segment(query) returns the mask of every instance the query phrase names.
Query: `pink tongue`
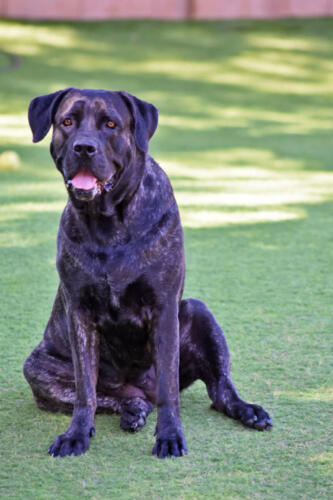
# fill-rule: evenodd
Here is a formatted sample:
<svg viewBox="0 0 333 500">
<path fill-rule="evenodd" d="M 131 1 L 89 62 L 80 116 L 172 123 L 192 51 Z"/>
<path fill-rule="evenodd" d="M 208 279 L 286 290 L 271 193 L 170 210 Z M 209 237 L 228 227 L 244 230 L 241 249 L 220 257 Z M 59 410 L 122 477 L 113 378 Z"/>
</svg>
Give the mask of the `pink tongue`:
<svg viewBox="0 0 333 500">
<path fill-rule="evenodd" d="M 81 169 L 72 180 L 72 184 L 75 188 L 80 189 L 88 190 L 92 189 L 95 185 L 97 181 L 96 177 L 87 170 L 83 169 Z"/>
</svg>

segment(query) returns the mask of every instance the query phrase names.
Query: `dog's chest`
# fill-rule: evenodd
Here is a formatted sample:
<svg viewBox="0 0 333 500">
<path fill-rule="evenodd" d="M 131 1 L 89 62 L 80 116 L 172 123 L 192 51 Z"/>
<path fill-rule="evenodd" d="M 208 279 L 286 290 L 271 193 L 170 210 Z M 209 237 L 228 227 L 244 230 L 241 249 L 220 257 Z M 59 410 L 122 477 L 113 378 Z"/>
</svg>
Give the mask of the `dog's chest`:
<svg viewBox="0 0 333 500">
<path fill-rule="evenodd" d="M 101 336 L 101 355 L 105 360 L 110 361 L 119 369 L 124 369 L 135 366 L 139 369 L 147 369 L 152 364 L 154 347 L 154 324 L 157 308 L 157 297 L 152 287 L 144 276 L 141 276 L 119 291 L 106 280 L 101 280 L 82 289 L 81 296 L 81 305 L 88 309 L 94 321 Z"/>
</svg>

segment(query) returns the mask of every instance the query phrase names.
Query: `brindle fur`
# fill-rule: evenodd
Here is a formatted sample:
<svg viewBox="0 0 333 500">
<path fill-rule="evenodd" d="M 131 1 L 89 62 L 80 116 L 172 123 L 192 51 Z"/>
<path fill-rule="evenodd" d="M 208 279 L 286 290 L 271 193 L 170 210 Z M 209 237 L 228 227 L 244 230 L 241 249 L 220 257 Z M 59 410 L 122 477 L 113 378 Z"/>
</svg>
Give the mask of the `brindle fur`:
<svg viewBox="0 0 333 500">
<path fill-rule="evenodd" d="M 24 374 L 32 389 L 37 405 L 42 409 L 72 413 L 71 424 L 65 433 L 57 437 L 48 452 L 53 456 L 78 455 L 88 449 L 90 439 L 94 434 L 94 412 L 120 412 L 122 429 L 133 432 L 142 428 L 149 413 L 157 406 L 158 416 L 153 454 L 159 457 L 180 456 L 187 452 L 187 447 L 180 419 L 179 392 L 199 378 L 205 382 L 213 408 L 257 430 L 269 429 L 273 424 L 269 416 L 260 406 L 247 403 L 240 399 L 231 380 L 229 354 L 224 334 L 212 314 L 203 303 L 195 299 L 182 300 L 185 272 L 183 234 L 177 206 L 170 183 L 165 173 L 148 154 L 148 142 L 157 127 L 157 111 L 155 107 L 124 92 L 68 89 L 34 99 L 30 104 L 29 119 L 35 143 L 41 140 L 53 124 L 51 154 L 68 187 L 68 201 L 61 218 L 57 242 L 57 265 L 60 281 L 52 312 L 42 340 L 24 363 Z M 82 167 L 90 170 L 100 183 L 92 192 L 75 189 L 69 182 Z M 109 118 L 117 124 L 113 130 L 104 125 Z M 64 127 L 63 119 L 71 116 L 72 126 Z M 113 187 L 110 191 L 104 187 L 111 183 Z"/>
</svg>

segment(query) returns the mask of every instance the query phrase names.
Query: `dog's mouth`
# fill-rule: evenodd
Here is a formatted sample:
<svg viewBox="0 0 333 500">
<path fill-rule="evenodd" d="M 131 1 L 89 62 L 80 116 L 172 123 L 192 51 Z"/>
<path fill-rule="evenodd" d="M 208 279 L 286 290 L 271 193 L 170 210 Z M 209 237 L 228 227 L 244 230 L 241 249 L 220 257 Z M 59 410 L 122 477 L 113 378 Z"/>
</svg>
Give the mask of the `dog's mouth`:
<svg viewBox="0 0 333 500">
<path fill-rule="evenodd" d="M 71 181 L 71 185 L 77 189 L 84 190 L 92 190 L 96 185 L 98 181 L 96 177 L 89 171 L 85 169 L 81 169 L 72 179 Z"/>
<path fill-rule="evenodd" d="M 112 180 L 105 181 L 101 181 L 96 178 L 89 170 L 83 168 L 71 179 L 66 181 L 66 185 L 68 189 L 74 191 L 76 197 L 79 199 L 88 201 L 92 199 L 98 194 L 100 194 L 104 190 L 109 192 L 112 188 Z"/>
</svg>

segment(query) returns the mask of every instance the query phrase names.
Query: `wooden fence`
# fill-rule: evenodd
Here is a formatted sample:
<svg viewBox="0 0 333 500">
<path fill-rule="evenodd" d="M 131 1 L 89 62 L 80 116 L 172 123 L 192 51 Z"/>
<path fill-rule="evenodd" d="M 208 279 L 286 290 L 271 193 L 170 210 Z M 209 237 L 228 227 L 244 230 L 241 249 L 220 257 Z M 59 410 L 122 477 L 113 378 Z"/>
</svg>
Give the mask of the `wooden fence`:
<svg viewBox="0 0 333 500">
<path fill-rule="evenodd" d="M 0 16 L 33 19 L 106 19 L 133 18 L 174 19 L 220 19 L 253 18 L 300 17 L 333 16 L 333 0 L 0 0 Z"/>
</svg>

